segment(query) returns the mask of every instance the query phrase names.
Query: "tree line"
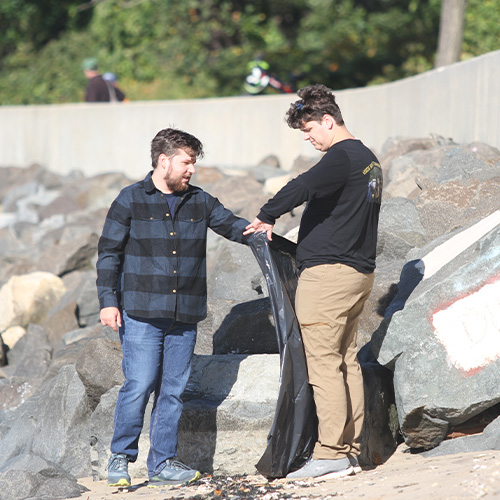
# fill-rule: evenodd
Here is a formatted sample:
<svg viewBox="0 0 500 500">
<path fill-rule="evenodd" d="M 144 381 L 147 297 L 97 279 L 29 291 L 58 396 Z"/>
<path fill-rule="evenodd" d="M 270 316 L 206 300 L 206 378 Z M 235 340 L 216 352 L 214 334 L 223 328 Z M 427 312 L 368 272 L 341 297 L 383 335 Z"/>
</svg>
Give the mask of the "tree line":
<svg viewBox="0 0 500 500">
<path fill-rule="evenodd" d="M 453 42 L 458 48 L 458 59 L 465 59 L 500 48 L 500 1 L 491 0 L 460 0 L 463 9 L 457 15 L 463 22 L 457 39 L 455 18 L 450 14 L 442 15 L 445 3 L 453 0 L 409 0 L 182 0 L 1 0 L 0 5 L 0 105 L 82 102 L 86 81 L 80 66 L 83 59 L 90 56 L 97 57 L 101 72 L 110 71 L 118 75 L 120 86 L 131 100 L 170 99 L 242 95 L 249 62 L 258 57 L 264 57 L 273 72 L 284 81 L 297 81 L 300 86 L 312 83 L 323 83 L 335 90 L 389 82 L 432 69 L 437 62 L 438 38 L 441 54 Z M 448 31 L 441 29 L 444 25 L 450 28 L 455 41 L 446 44 Z"/>
</svg>

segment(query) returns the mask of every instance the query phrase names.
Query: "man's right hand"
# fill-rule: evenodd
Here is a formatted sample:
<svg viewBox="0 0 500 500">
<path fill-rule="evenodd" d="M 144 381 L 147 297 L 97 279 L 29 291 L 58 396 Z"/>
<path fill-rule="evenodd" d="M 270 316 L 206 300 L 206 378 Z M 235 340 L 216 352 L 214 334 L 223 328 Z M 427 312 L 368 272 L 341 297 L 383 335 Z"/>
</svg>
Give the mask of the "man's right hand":
<svg viewBox="0 0 500 500">
<path fill-rule="evenodd" d="M 101 324 L 105 326 L 110 326 L 113 330 L 118 331 L 118 328 L 122 326 L 120 310 L 116 307 L 106 307 L 100 310 L 100 316 Z"/>
<path fill-rule="evenodd" d="M 259 218 L 255 218 L 253 222 L 246 226 L 245 230 L 242 235 L 246 235 L 251 234 L 257 232 L 265 232 L 269 241 L 272 241 L 272 234 L 274 225 L 262 222 Z"/>
</svg>

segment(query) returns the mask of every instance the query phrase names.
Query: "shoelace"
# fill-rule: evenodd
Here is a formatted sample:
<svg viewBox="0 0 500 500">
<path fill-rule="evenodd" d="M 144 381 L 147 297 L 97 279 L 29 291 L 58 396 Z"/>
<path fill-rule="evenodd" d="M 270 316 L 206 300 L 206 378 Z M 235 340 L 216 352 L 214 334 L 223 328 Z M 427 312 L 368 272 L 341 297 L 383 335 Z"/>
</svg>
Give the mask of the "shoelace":
<svg viewBox="0 0 500 500">
<path fill-rule="evenodd" d="M 115 456 L 111 462 L 108 466 L 108 470 L 113 471 L 115 471 L 126 468 L 128 464 L 128 459 L 124 456 Z"/>
<path fill-rule="evenodd" d="M 189 467 L 178 461 L 174 460 L 167 460 L 165 464 L 165 467 L 169 467 L 176 470 L 191 470 L 190 467 Z"/>
</svg>

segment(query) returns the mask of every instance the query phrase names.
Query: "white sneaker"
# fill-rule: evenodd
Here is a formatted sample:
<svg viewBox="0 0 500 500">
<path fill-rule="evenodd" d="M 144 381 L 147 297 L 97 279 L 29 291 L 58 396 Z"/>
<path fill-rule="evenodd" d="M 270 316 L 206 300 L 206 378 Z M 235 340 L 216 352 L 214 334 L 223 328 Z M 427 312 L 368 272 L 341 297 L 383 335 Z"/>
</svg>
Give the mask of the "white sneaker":
<svg viewBox="0 0 500 500">
<path fill-rule="evenodd" d="M 288 479 L 294 479 L 313 478 L 320 477 L 324 479 L 343 477 L 353 473 L 353 468 L 347 458 L 333 460 L 321 459 L 317 460 L 311 458 L 302 468 L 290 473 L 285 477 Z"/>
</svg>

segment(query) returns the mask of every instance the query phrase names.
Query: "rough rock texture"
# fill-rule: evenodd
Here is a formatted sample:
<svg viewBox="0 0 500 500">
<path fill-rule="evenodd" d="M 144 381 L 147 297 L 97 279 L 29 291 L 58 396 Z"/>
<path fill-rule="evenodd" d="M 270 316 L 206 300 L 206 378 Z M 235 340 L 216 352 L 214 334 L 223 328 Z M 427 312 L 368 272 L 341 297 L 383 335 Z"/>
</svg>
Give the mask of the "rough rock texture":
<svg viewBox="0 0 500 500">
<path fill-rule="evenodd" d="M 22 500 L 26 499 L 49 500 L 63 499 L 80 497 L 88 489 L 78 484 L 76 479 L 61 467 L 45 459 L 33 454 L 22 454 L 17 456 L 0 468 L 0 500 Z"/>
<path fill-rule="evenodd" d="M 402 277 L 401 294 L 395 298 L 391 314 L 373 336 L 372 346 L 380 363 L 394 369 L 394 382 L 399 419 L 406 443 L 411 447 L 429 449 L 439 444 L 446 436 L 450 426 L 464 422 L 500 401 L 500 387 L 498 383 L 500 370 L 499 315 L 500 301 L 500 211 L 490 216 L 491 223 L 497 226 L 478 239 L 480 224 L 458 233 L 451 239 L 432 249 L 422 249 L 421 258 L 413 261 L 413 273 L 408 272 Z M 455 257 L 450 251 L 462 245 L 466 248 Z"/>
<path fill-rule="evenodd" d="M 78 478 L 91 473 L 90 460 L 89 433 L 88 419 L 90 414 L 84 387 L 76 372 L 74 366 L 68 365 L 62 368 L 55 378 L 45 380 L 37 393 L 31 397 L 23 404 L 12 411 L 13 422 L 1 441 L 2 452 L 0 456 L 0 468 L 5 468 L 7 463 L 20 454 L 30 454 L 37 455 L 58 465 Z"/>
</svg>

